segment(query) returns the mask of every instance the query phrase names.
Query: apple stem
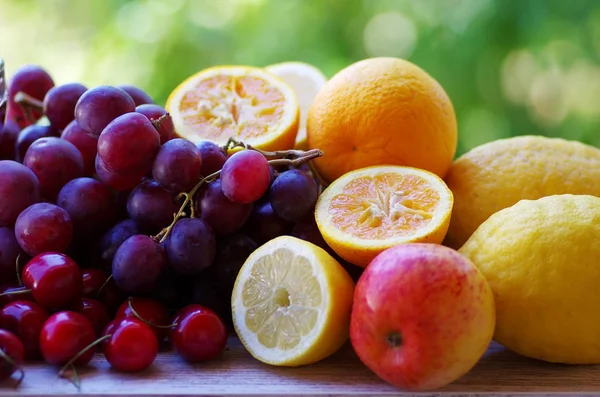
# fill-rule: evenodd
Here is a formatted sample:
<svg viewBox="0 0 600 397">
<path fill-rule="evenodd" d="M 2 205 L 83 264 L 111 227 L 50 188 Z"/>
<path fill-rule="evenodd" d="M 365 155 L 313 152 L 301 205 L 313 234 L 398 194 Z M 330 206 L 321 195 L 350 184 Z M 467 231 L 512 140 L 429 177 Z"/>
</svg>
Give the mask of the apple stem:
<svg viewBox="0 0 600 397">
<path fill-rule="evenodd" d="M 397 348 L 401 346 L 403 342 L 401 334 L 397 332 L 392 332 L 392 333 L 388 335 L 387 340 L 388 344 L 393 348 Z"/>
</svg>

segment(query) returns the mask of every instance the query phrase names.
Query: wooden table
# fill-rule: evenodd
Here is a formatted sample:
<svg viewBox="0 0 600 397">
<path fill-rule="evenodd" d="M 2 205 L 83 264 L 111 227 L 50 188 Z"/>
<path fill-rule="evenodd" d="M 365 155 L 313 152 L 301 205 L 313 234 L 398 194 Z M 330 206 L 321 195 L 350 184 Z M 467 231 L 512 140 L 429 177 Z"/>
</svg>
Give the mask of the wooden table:
<svg viewBox="0 0 600 397">
<path fill-rule="evenodd" d="M 420 394 L 404 392 L 384 383 L 362 365 L 349 346 L 323 362 L 308 367 L 292 368 L 271 367 L 254 360 L 244 349 L 236 339 L 230 339 L 229 348 L 221 360 L 199 365 L 188 365 L 171 352 L 162 353 L 152 367 L 144 373 L 132 374 L 122 374 L 112 371 L 101 356 L 96 357 L 87 369 L 80 369 L 81 381 L 81 391 L 77 390 L 69 381 L 57 378 L 56 368 L 41 364 L 27 366 L 25 379 L 19 388 L 12 388 L 10 382 L 4 382 L 0 388 L 0 396 L 11 395 L 43 396 L 73 394 L 84 396 L 172 396 L 187 395 L 210 396 L 343 396 L 364 397 L 425 395 L 476 396 L 559 395 L 600 395 L 600 366 L 576 366 L 556 365 L 530 360 L 516 355 L 493 343 L 483 359 L 471 372 L 451 385 L 439 390 Z"/>
</svg>

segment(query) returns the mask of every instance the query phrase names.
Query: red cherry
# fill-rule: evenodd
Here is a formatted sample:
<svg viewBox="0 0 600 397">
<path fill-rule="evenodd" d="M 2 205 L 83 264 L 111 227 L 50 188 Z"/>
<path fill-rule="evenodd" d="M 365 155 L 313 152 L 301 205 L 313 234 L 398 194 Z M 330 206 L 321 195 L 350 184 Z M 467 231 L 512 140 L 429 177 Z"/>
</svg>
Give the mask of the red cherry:
<svg viewBox="0 0 600 397">
<path fill-rule="evenodd" d="M 0 286 L 0 307 L 4 307 L 6 305 L 11 302 L 22 300 L 33 301 L 34 299 L 31 291 L 25 289 L 20 285 L 16 282 L 12 282 Z"/>
<path fill-rule="evenodd" d="M 210 309 L 204 306 L 196 304 L 192 304 L 181 309 L 176 315 L 174 321 L 175 325 L 170 329 L 169 336 L 173 349 L 179 353 L 184 359 L 190 362 L 200 362 L 210 360 L 219 356 L 224 349 L 227 341 L 227 329 L 222 319 L 214 312 Z"/>
<path fill-rule="evenodd" d="M 47 309 L 53 311 L 69 308 L 80 298 L 82 287 L 82 276 L 79 267 L 74 260 L 64 254 L 56 253 L 42 253 L 32 258 L 25 267 L 23 273 L 23 282 L 26 288 L 31 289 L 36 302 Z"/>
<path fill-rule="evenodd" d="M 105 306 L 111 315 L 115 313 L 121 304 L 125 301 L 126 297 L 121 290 L 119 290 L 115 283 L 112 278 L 106 282 L 105 278 L 105 285 L 101 289 L 98 295 L 97 299 L 101 301 Z"/>
<path fill-rule="evenodd" d="M 23 344 L 25 351 L 25 357 L 28 359 L 36 359 L 40 357 L 39 339 L 42 328 L 49 316 L 46 310 L 33 301 L 15 301 L 8 304 L 0 311 L 0 327 L 13 333 L 20 339 Z"/>
<path fill-rule="evenodd" d="M 149 323 L 160 326 L 158 327 L 151 327 L 154 331 L 159 341 L 163 341 L 168 333 L 168 326 L 172 323 L 167 308 L 159 302 L 153 299 L 147 298 L 133 297 L 121 304 L 115 316 L 116 319 L 129 318 L 137 318 Z M 139 317 L 135 315 L 136 312 L 139 316 Z M 130 310 L 132 306 L 134 310 Z"/>
<path fill-rule="evenodd" d="M 20 367 L 24 361 L 24 348 L 20 340 L 12 333 L 6 330 L 0 330 L 0 349 L 2 352 L 0 355 L 0 380 L 3 380 L 11 376 L 15 371 L 20 370 L 21 372 L 21 377 L 19 381 L 23 379 L 23 373 Z"/>
<path fill-rule="evenodd" d="M 104 304 L 97 300 L 89 298 L 81 298 L 80 303 L 76 306 L 75 311 L 82 314 L 89 320 L 93 327 L 97 335 L 101 334 L 103 330 L 110 321 L 110 317 L 106 308 Z"/>
<path fill-rule="evenodd" d="M 79 313 L 71 311 L 63 311 L 54 314 L 47 320 L 42 328 L 40 336 L 40 350 L 46 362 L 53 365 L 62 365 L 66 364 L 96 339 L 96 335 L 92 325 L 86 317 Z M 94 349 L 89 349 L 74 361 L 74 365 L 85 365 L 91 361 L 94 353 Z"/>
<path fill-rule="evenodd" d="M 107 335 L 112 335 L 103 344 L 103 352 L 107 360 L 115 370 L 123 372 L 134 372 L 141 371 L 149 367 L 154 361 L 158 353 L 158 341 L 155 332 L 147 324 L 136 318 L 115 319 L 107 328 Z"/>
<path fill-rule="evenodd" d="M 105 273 L 100 269 L 94 268 L 86 268 L 81 270 L 82 274 L 82 296 L 89 298 L 98 299 L 98 294 L 100 290 L 106 281 L 107 277 Z"/>
</svg>

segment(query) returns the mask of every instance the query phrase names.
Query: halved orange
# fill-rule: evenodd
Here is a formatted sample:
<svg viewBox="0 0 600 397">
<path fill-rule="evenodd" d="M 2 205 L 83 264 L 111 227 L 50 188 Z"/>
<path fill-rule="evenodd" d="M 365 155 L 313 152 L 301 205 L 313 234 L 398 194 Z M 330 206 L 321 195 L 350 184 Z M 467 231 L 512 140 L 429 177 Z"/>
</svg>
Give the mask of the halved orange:
<svg viewBox="0 0 600 397">
<path fill-rule="evenodd" d="M 387 248 L 403 243 L 426 242 L 441 244 L 447 232 L 453 205 L 453 195 L 442 179 L 429 171 L 403 166 L 374 166 L 351 171 L 330 184 L 321 195 L 316 205 L 315 218 L 321 234 L 330 247 L 345 260 L 356 265 L 366 267 L 375 256 Z"/>
<path fill-rule="evenodd" d="M 246 66 L 218 66 L 203 70 L 185 80 L 172 92 L 167 101 L 166 108 L 173 120 L 177 134 L 195 143 L 205 140 L 210 140 L 220 145 L 226 143 L 230 137 L 234 137 L 259 149 L 268 150 L 284 150 L 293 148 L 299 124 L 299 105 L 295 93 L 283 80 L 263 69 Z"/>
</svg>

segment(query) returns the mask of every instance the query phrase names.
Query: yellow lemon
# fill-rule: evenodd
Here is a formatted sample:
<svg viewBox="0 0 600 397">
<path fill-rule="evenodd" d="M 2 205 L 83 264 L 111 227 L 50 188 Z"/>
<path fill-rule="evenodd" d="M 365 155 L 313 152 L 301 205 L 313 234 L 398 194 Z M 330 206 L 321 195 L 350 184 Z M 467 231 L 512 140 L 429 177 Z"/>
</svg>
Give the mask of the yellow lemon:
<svg viewBox="0 0 600 397">
<path fill-rule="evenodd" d="M 573 364 L 600 364 L 600 320 L 598 316 L 600 297 L 597 290 L 600 283 L 600 198 L 586 195 L 554 195 L 535 200 L 524 200 L 494 214 L 480 226 L 459 251 L 470 259 L 480 270 L 488 281 L 495 297 L 497 318 L 494 338 L 509 349 L 526 356 L 546 361 Z"/>
<path fill-rule="evenodd" d="M 337 351 L 348 339 L 351 308 L 353 299 L 354 283 L 342 266 L 324 250 L 311 243 L 289 236 L 282 236 L 268 242 L 252 253 L 242 267 L 237 277 L 232 294 L 232 310 L 235 329 L 246 349 L 257 359 L 268 364 L 282 366 L 297 366 L 313 363 L 325 358 Z"/>
<path fill-rule="evenodd" d="M 600 196 L 600 150 L 579 142 L 539 136 L 524 136 L 499 140 L 482 145 L 464 154 L 454 162 L 445 180 L 452 191 L 455 199 L 453 212 L 445 244 L 457 249 L 464 244 L 477 227 L 495 212 L 511 206 L 522 199 L 534 200 L 545 196 L 561 194 L 584 194 Z"/>
</svg>

